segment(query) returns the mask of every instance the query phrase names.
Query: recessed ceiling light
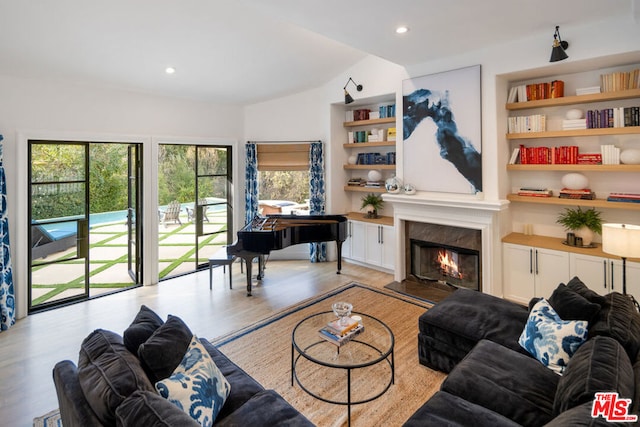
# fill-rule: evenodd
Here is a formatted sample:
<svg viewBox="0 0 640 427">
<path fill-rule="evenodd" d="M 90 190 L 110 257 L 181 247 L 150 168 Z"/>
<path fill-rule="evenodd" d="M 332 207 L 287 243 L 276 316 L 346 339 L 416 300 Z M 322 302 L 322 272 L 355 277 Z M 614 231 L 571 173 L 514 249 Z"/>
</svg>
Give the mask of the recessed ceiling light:
<svg viewBox="0 0 640 427">
<path fill-rule="evenodd" d="M 409 30 L 410 29 L 406 26 L 398 26 L 396 29 L 396 33 L 399 34 L 403 34 L 408 32 Z"/>
<path fill-rule="evenodd" d="M 174 74 L 176 71 L 177 70 L 173 67 L 167 67 L 165 70 L 166 73 L 169 74 Z"/>
</svg>

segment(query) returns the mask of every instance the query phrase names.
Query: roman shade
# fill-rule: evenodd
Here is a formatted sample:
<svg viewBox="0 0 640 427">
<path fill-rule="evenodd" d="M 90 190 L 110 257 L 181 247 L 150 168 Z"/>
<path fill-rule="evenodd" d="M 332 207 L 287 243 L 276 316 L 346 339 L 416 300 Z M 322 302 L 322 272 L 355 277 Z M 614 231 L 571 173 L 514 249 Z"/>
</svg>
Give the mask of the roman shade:
<svg viewBox="0 0 640 427">
<path fill-rule="evenodd" d="M 294 170 L 299 171 L 305 171 L 309 170 L 309 161 L 310 143 L 288 143 L 284 144 L 274 143 L 262 143 L 257 145 L 257 165 L 258 171 L 281 171 L 283 170 L 290 171 Z"/>
</svg>

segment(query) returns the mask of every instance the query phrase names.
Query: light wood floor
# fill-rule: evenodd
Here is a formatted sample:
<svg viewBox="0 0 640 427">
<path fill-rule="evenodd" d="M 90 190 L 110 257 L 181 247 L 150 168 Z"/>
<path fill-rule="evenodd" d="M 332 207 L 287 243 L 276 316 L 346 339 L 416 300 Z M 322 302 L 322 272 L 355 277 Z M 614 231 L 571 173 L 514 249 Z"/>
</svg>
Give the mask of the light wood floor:
<svg viewBox="0 0 640 427">
<path fill-rule="evenodd" d="M 10 330 L 0 333 L 0 426 L 31 426 L 34 417 L 57 408 L 57 399 L 52 378 L 52 367 L 60 360 L 69 359 L 77 363 L 79 347 L 83 339 L 94 329 L 103 328 L 122 334 L 138 312 L 141 304 L 147 305 L 164 318 L 169 314 L 180 316 L 196 335 L 210 339 L 238 329 L 298 302 L 354 281 L 380 288 L 394 280 L 392 275 L 344 262 L 342 274 L 336 275 L 336 262 L 312 264 L 306 261 L 272 261 L 268 262 L 264 278 L 257 287 L 254 282 L 253 297 L 246 297 L 246 278 L 240 271 L 239 263 L 233 266 L 233 291 L 228 288 L 228 276 L 224 276 L 221 268 L 214 269 L 214 290 L 209 290 L 208 275 L 206 271 L 163 282 L 156 286 L 144 287 L 33 315 L 19 321 Z"/>
</svg>

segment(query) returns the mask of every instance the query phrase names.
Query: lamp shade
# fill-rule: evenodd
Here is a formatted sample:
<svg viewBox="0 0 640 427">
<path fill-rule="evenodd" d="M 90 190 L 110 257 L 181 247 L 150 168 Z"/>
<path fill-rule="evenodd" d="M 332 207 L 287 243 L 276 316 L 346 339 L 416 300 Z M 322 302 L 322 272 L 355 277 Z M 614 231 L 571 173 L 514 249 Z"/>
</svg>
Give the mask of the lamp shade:
<svg viewBox="0 0 640 427">
<path fill-rule="evenodd" d="M 627 224 L 602 224 L 602 250 L 606 253 L 626 258 L 640 258 L 640 226 Z"/>
</svg>

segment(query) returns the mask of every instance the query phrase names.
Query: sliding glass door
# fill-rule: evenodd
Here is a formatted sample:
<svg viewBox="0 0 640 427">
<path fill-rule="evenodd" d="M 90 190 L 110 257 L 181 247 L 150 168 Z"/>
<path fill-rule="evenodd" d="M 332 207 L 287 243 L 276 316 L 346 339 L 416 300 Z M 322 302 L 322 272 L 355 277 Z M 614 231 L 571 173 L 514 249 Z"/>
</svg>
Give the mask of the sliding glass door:
<svg viewBox="0 0 640 427">
<path fill-rule="evenodd" d="M 208 258 L 221 247 L 230 243 L 232 239 L 232 159 L 232 149 L 228 146 L 173 144 L 161 144 L 159 148 L 158 211 L 160 226 L 158 231 L 160 279 L 170 278 L 208 267 Z"/>
<path fill-rule="evenodd" d="M 28 290 L 29 294 L 29 312 L 35 312 L 136 286 L 142 283 L 141 223 L 135 219 L 141 217 L 141 186 L 142 166 L 140 160 L 141 145 L 135 144 L 49 141 L 31 140 L 29 144 L 29 237 L 30 241 Z"/>
</svg>

